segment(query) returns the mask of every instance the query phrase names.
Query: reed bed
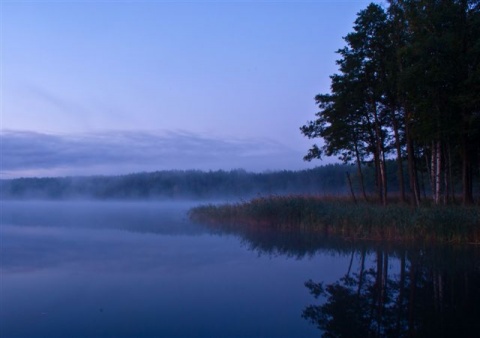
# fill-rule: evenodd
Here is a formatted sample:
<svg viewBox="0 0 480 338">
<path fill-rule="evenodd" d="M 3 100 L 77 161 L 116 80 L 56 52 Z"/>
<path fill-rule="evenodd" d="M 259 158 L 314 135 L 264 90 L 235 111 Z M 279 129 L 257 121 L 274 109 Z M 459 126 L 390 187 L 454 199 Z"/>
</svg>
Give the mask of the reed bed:
<svg viewBox="0 0 480 338">
<path fill-rule="evenodd" d="M 345 198 L 339 197 L 331 198 L 312 196 L 270 196 L 257 198 L 249 201 L 233 204 L 211 205 L 200 206 L 190 210 L 189 217 L 194 221 L 214 227 L 232 230 L 241 227 L 254 228 L 258 230 L 293 231 L 323 233 L 327 235 L 337 235 L 350 239 L 413 241 L 422 240 L 436 242 L 469 243 L 480 244 L 480 210 L 479 206 L 465 207 L 456 205 L 446 206 L 424 206 L 416 208 L 403 204 L 397 203 L 384 206 L 373 204 L 356 204 Z"/>
</svg>

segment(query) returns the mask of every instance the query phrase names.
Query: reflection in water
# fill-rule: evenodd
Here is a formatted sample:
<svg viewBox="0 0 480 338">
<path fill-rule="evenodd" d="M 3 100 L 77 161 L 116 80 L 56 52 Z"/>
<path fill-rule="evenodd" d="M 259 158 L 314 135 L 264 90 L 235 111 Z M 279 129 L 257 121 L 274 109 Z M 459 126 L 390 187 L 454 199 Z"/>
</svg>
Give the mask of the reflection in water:
<svg viewBox="0 0 480 338">
<path fill-rule="evenodd" d="M 236 237 L 211 235 L 208 228 L 189 223 L 186 214 L 188 204 L 150 202 L 146 203 L 106 202 L 2 202 L 0 208 L 1 217 L 0 240 L 0 337 L 70 337 L 305 337 L 317 336 L 316 328 L 298 316 L 310 296 L 303 287 L 303 283 L 319 265 L 335 268 L 333 259 L 318 256 L 310 260 L 297 261 L 283 257 L 260 257 L 245 249 Z"/>
<path fill-rule="evenodd" d="M 212 232 L 221 235 L 233 235 L 239 237 L 248 248 L 249 250 L 257 252 L 259 254 L 267 254 L 273 256 L 279 256 L 279 255 L 301 259 L 307 257 L 311 257 L 318 253 L 322 252 L 346 254 L 350 251 L 352 244 L 336 237 L 328 237 L 321 234 L 295 231 L 287 232 L 281 232 L 255 228 L 254 226 L 243 226 L 239 227 L 234 225 L 204 225 Z"/>
<path fill-rule="evenodd" d="M 318 327 L 326 337 L 449 337 L 476 337 L 480 331 L 480 248 L 473 246 L 447 246 L 364 243 L 352 243 L 317 235 L 302 233 L 275 234 L 251 229 L 229 229 L 224 231 L 237 234 L 248 244 L 249 248 L 260 253 L 275 255 L 284 254 L 300 258 L 321 252 L 346 254 L 350 255 L 349 265 L 345 267 L 345 275 L 338 280 L 328 284 L 321 280 L 306 280 L 305 285 L 316 300 L 314 304 L 305 306 L 302 317 Z"/>
<path fill-rule="evenodd" d="M 476 336 L 480 330 L 480 277 L 479 252 L 477 248 L 437 247 L 433 248 L 404 248 L 394 251 L 377 248 L 372 255 L 373 265 L 366 264 L 366 250 L 360 250 L 355 253 L 359 262 L 358 271 L 353 273 L 349 269 L 344 277 L 333 283 L 325 285 L 321 282 L 307 281 L 305 285 L 313 296 L 324 301 L 314 305 L 310 305 L 305 308 L 302 316 L 316 325 L 325 332 L 325 336 L 344 337 L 385 337 L 420 336 L 451 337 L 455 336 L 470 337 Z"/>
<path fill-rule="evenodd" d="M 325 336 L 424 336 L 449 335 L 469 336 L 479 329 L 479 248 L 436 247 L 360 244 L 300 232 L 284 233 L 260 232 L 254 229 L 212 228 L 190 223 L 186 217 L 189 203 L 43 202 L 3 202 L 1 206 L 0 247 L 0 337 L 303 337 L 318 337 L 317 326 Z M 239 245 L 239 237 L 253 252 Z"/>
</svg>

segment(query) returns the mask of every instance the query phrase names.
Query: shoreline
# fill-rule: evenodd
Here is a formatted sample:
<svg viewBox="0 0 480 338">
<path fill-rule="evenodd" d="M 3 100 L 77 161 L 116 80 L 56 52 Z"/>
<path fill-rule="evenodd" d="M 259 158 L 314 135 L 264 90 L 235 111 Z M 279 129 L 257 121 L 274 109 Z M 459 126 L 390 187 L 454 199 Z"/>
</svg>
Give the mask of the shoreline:
<svg viewBox="0 0 480 338">
<path fill-rule="evenodd" d="M 205 205 L 192 208 L 189 212 L 189 218 L 193 221 L 217 228 L 231 230 L 246 228 L 262 231 L 267 230 L 285 232 L 292 231 L 312 233 L 322 233 L 328 236 L 338 236 L 348 240 L 387 241 L 421 241 L 441 243 L 480 245 L 480 208 L 476 206 L 443 205 L 439 206 L 422 206 L 415 208 L 409 205 L 397 203 L 393 203 L 386 206 L 370 203 L 362 203 L 356 204 L 352 201 L 341 197 L 324 197 L 300 195 L 295 196 L 274 196 L 255 198 L 249 201 L 232 204 Z"/>
</svg>

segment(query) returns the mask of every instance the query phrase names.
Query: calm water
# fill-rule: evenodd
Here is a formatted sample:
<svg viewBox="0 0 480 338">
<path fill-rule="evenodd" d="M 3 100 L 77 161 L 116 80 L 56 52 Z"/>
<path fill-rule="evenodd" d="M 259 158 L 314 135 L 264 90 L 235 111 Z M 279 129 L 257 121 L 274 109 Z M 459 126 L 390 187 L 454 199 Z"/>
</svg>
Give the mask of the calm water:
<svg viewBox="0 0 480 338">
<path fill-rule="evenodd" d="M 298 234 L 283 235 L 246 231 L 239 233 L 222 233 L 187 221 L 186 212 L 193 204 L 160 202 L 137 203 L 123 202 L 2 202 L 0 237 L 0 337 L 317 337 L 326 332 L 342 336 L 407 336 L 413 334 L 420 336 L 475 336 L 480 330 L 480 256 L 477 247 L 419 247 L 359 245 Z"/>
</svg>

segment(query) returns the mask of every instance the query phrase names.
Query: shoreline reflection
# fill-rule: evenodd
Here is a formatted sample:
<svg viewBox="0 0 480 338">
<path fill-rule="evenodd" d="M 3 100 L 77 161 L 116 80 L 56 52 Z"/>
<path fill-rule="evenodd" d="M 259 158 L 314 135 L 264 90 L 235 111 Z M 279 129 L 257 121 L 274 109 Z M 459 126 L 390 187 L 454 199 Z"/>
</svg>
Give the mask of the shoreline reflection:
<svg viewBox="0 0 480 338">
<path fill-rule="evenodd" d="M 257 231 L 252 228 L 238 228 L 228 227 L 223 230 L 216 229 L 219 234 L 233 234 L 241 238 L 248 248 L 261 254 L 274 255 L 283 255 L 300 259 L 322 253 L 350 255 L 349 264 L 345 268 L 345 275 L 332 283 L 326 283 L 322 280 L 306 280 L 305 286 L 314 299 L 313 303 L 305 306 L 301 315 L 306 320 L 317 327 L 325 337 L 422 337 L 426 336 L 445 337 L 459 336 L 466 337 L 476 336 L 480 330 L 480 247 L 474 246 L 430 245 L 415 243 L 391 243 L 365 242 L 355 243 L 315 234 L 295 232 L 278 234 L 266 231 Z"/>
</svg>

